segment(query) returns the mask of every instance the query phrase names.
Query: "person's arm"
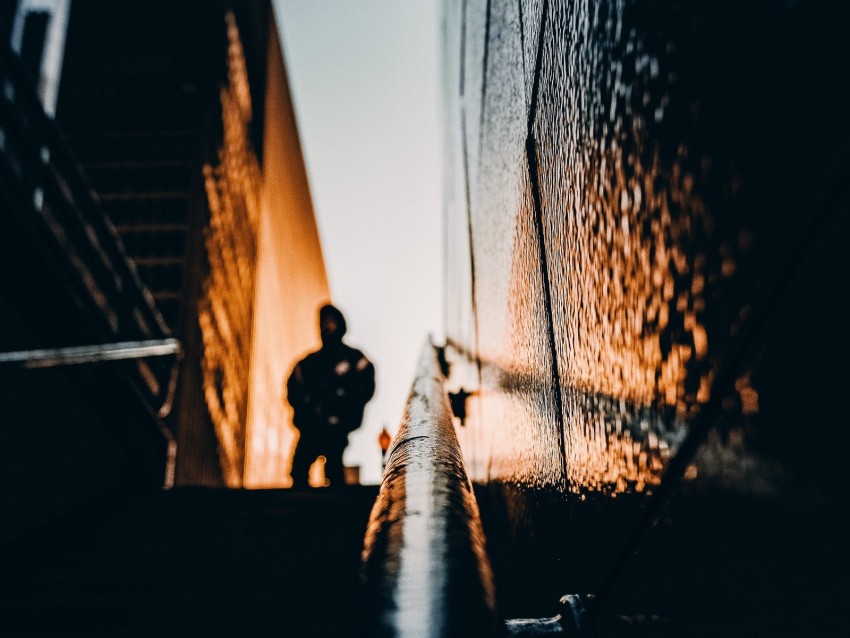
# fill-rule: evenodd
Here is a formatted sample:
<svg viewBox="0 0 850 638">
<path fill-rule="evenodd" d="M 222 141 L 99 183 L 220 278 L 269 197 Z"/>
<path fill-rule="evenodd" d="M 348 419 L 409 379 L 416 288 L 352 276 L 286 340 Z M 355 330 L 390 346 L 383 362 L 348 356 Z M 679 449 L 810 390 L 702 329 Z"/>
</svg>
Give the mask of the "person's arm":
<svg viewBox="0 0 850 638">
<path fill-rule="evenodd" d="M 293 409 L 296 416 L 304 411 L 305 403 L 304 381 L 302 368 L 300 363 L 295 366 L 286 383 L 286 399 Z"/>
<path fill-rule="evenodd" d="M 362 354 L 355 364 L 358 383 L 357 392 L 359 401 L 364 405 L 371 399 L 374 394 L 375 388 L 375 372 L 374 365 Z"/>
</svg>

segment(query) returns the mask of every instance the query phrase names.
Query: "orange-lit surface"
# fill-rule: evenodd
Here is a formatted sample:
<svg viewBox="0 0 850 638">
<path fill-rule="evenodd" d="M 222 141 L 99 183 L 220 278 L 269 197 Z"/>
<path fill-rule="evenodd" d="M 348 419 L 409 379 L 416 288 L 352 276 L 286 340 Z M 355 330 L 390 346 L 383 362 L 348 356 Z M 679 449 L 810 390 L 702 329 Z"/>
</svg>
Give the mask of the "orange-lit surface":
<svg viewBox="0 0 850 638">
<path fill-rule="evenodd" d="M 523 0 L 497 3 L 443 2 L 446 143 L 446 325 L 450 391 L 471 390 L 465 425 L 456 424 L 466 463 L 491 514 L 487 548 L 497 558 L 505 618 L 533 617 L 540 601 L 555 600 L 558 591 L 594 592 L 593 629 L 603 636 L 634 631 L 677 636 L 750 635 L 757 625 L 768 635 L 850 635 L 838 601 L 845 597 L 846 535 L 837 523 L 846 484 L 846 316 L 835 308 L 835 292 L 846 286 L 848 222 L 843 137 L 836 137 L 847 106 L 834 81 L 848 65 L 847 6 L 827 2 L 721 7 L 715 3 Z M 804 603 L 790 607 L 783 595 L 805 582 Z"/>
<path fill-rule="evenodd" d="M 206 401 L 218 438 L 223 476 L 228 486 L 241 486 L 243 469 L 252 329 L 261 179 L 259 165 L 249 141 L 251 106 L 244 59 L 234 18 L 228 13 L 228 86 L 221 90 L 223 143 L 219 151 L 218 166 L 204 166 L 206 188 L 210 213 L 210 223 L 205 237 L 210 271 L 205 284 L 199 315 L 204 347 L 202 366 Z"/>
<path fill-rule="evenodd" d="M 311 487 L 326 487 L 329 483 L 325 478 L 324 470 L 326 459 L 324 456 L 319 456 L 310 466 L 308 477 L 308 482 Z"/>
<path fill-rule="evenodd" d="M 284 382 L 297 359 L 320 345 L 317 327 L 317 308 L 330 298 L 322 254 L 297 129 L 275 25 L 270 23 L 266 89 L 263 161 L 264 186 L 259 227 L 259 247 L 254 315 L 247 445 L 244 481 L 247 487 L 288 486 L 291 456 L 297 433 L 291 424 L 291 409 L 284 396 Z"/>
<path fill-rule="evenodd" d="M 706 305 L 703 297 L 707 276 L 706 257 L 692 249 L 709 224 L 703 204 L 693 190 L 695 177 L 686 172 L 677 159 L 668 167 L 655 150 L 638 143 L 646 137 L 639 121 L 630 125 L 638 142 L 626 148 L 618 144 L 626 117 L 619 113 L 611 126 L 610 139 L 600 140 L 598 149 L 578 146 L 563 150 L 564 158 L 541 153 L 540 164 L 562 166 L 560 174 L 542 182 L 547 249 L 554 257 L 550 274 L 553 293 L 553 319 L 561 379 L 568 389 L 564 396 L 567 468 L 572 489 L 641 490 L 658 482 L 672 442 L 659 441 L 654 415 L 646 411 L 672 408 L 679 428 L 709 397 L 712 373 L 703 363 L 710 349 L 701 317 Z M 640 441 L 630 430 L 637 427 Z"/>
<path fill-rule="evenodd" d="M 480 390 L 469 402 L 469 419 L 459 433 L 473 478 L 573 491 L 643 492 L 656 483 L 701 405 L 710 399 L 713 379 L 711 334 L 704 321 L 710 295 L 736 275 L 740 238 L 719 235 L 699 191 L 707 164 L 692 160 L 686 144 L 663 148 L 651 141 L 651 126 L 663 122 L 670 97 L 658 76 L 663 60 L 647 51 L 636 37 L 614 31 L 596 34 L 596 16 L 584 8 L 552 13 L 553 31 L 544 39 L 531 147 L 527 119 L 534 73 L 536 34 L 520 27 L 542 19 L 530 6 L 521 17 L 514 6 L 501 9 L 504 37 L 491 39 L 484 54 L 486 12 L 471 9 L 464 15 L 466 44 L 460 49 L 459 14 L 447 21 L 448 56 L 466 56 L 446 66 L 447 155 L 447 335 L 456 347 L 451 386 Z M 614 40 L 635 70 L 627 80 L 618 66 L 605 66 Z M 742 380 L 738 391 L 744 414 L 757 411 L 757 393 Z M 654 123 L 636 114 L 649 110 Z"/>
<path fill-rule="evenodd" d="M 206 240 L 211 267 L 199 318 L 204 340 L 203 370 L 205 394 L 221 449 L 220 460 L 228 486 L 266 487 L 287 485 L 289 464 L 295 433 L 283 392 L 284 380 L 297 357 L 317 345 L 316 309 L 329 298 L 322 256 L 280 51 L 272 24 L 270 28 L 262 170 L 248 139 L 252 108 L 245 62 L 235 22 L 228 14 L 228 63 L 229 85 L 221 91 L 224 138 L 217 166 L 204 168 L 211 218 Z"/>
</svg>

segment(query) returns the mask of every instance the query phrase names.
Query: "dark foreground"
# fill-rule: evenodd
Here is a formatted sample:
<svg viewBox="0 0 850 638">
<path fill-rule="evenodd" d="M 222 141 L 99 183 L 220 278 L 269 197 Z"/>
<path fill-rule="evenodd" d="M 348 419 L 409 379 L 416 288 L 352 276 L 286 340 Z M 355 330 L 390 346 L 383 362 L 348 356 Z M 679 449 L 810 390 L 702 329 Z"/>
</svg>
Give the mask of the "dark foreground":
<svg viewBox="0 0 850 638">
<path fill-rule="evenodd" d="M 360 553 L 369 513 L 377 494 L 377 487 L 359 486 L 336 492 L 319 489 L 304 494 L 287 490 L 236 491 L 179 488 L 89 514 L 82 523 L 33 535 L 16 548 L 3 548 L 3 568 L 0 572 L 0 635 L 10 638 L 16 636 L 115 637 L 182 636 L 343 636 L 355 633 Z"/>
</svg>

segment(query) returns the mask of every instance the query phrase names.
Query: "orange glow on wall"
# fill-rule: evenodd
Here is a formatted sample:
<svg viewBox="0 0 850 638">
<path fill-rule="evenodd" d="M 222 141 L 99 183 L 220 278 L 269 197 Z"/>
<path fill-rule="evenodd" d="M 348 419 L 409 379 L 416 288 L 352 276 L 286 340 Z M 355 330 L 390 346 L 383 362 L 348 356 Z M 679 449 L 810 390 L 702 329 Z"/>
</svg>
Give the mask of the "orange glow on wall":
<svg viewBox="0 0 850 638">
<path fill-rule="evenodd" d="M 269 25 L 262 170 L 250 143 L 251 97 L 244 57 L 234 17 L 228 13 L 228 86 L 221 91 L 224 137 L 217 166 L 204 166 L 210 217 L 206 238 L 210 269 L 199 314 L 204 346 L 202 365 L 205 395 L 219 443 L 221 465 L 226 484 L 231 487 L 276 487 L 289 485 L 289 464 L 296 433 L 291 424 L 291 413 L 283 395 L 284 381 L 297 358 L 319 345 L 315 311 L 330 297 L 297 129 L 275 25 Z"/>
<path fill-rule="evenodd" d="M 247 434 L 246 462 L 244 481 L 245 487 L 277 487 L 290 485 L 289 472 L 292 450 L 298 434 L 291 423 L 292 415 L 284 394 L 284 382 L 298 358 L 320 346 L 317 324 L 317 311 L 330 297 L 315 217 L 281 50 L 276 27 L 272 22 L 269 26 L 263 154 L 264 183 L 259 230 L 256 292 L 255 297 Z"/>
<path fill-rule="evenodd" d="M 233 15 L 228 12 L 228 85 L 221 90 L 223 142 L 219 150 L 218 166 L 204 165 L 204 172 L 210 219 L 205 236 L 209 269 L 199 310 L 199 318 L 204 348 L 202 367 L 205 398 L 219 443 L 222 472 L 226 485 L 233 487 L 241 485 L 244 459 L 245 423 L 247 418 L 249 369 L 252 328 L 261 176 L 258 162 L 249 142 L 251 108 L 244 59 Z"/>
</svg>

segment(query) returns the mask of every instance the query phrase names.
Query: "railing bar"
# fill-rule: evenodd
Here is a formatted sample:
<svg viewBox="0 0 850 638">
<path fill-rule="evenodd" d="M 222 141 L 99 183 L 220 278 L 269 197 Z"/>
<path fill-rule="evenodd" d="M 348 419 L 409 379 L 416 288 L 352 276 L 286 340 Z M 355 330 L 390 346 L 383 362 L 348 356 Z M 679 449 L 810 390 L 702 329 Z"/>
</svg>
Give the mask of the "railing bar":
<svg viewBox="0 0 850 638">
<path fill-rule="evenodd" d="M 423 351 L 400 429 L 389 455 L 379 493 L 371 514 L 363 550 L 364 610 L 363 627 L 367 636 L 414 636 L 428 638 L 502 636 L 506 630 L 496 611 L 494 579 L 485 548 L 485 539 L 477 505 L 455 433 L 451 410 L 434 346 L 428 342 Z"/>
<path fill-rule="evenodd" d="M 0 365 L 18 365 L 24 368 L 45 368 L 105 361 L 168 356 L 178 356 L 183 352 L 179 340 L 170 338 L 158 340 L 132 341 L 51 349 L 40 349 L 0 353 Z"/>
</svg>

